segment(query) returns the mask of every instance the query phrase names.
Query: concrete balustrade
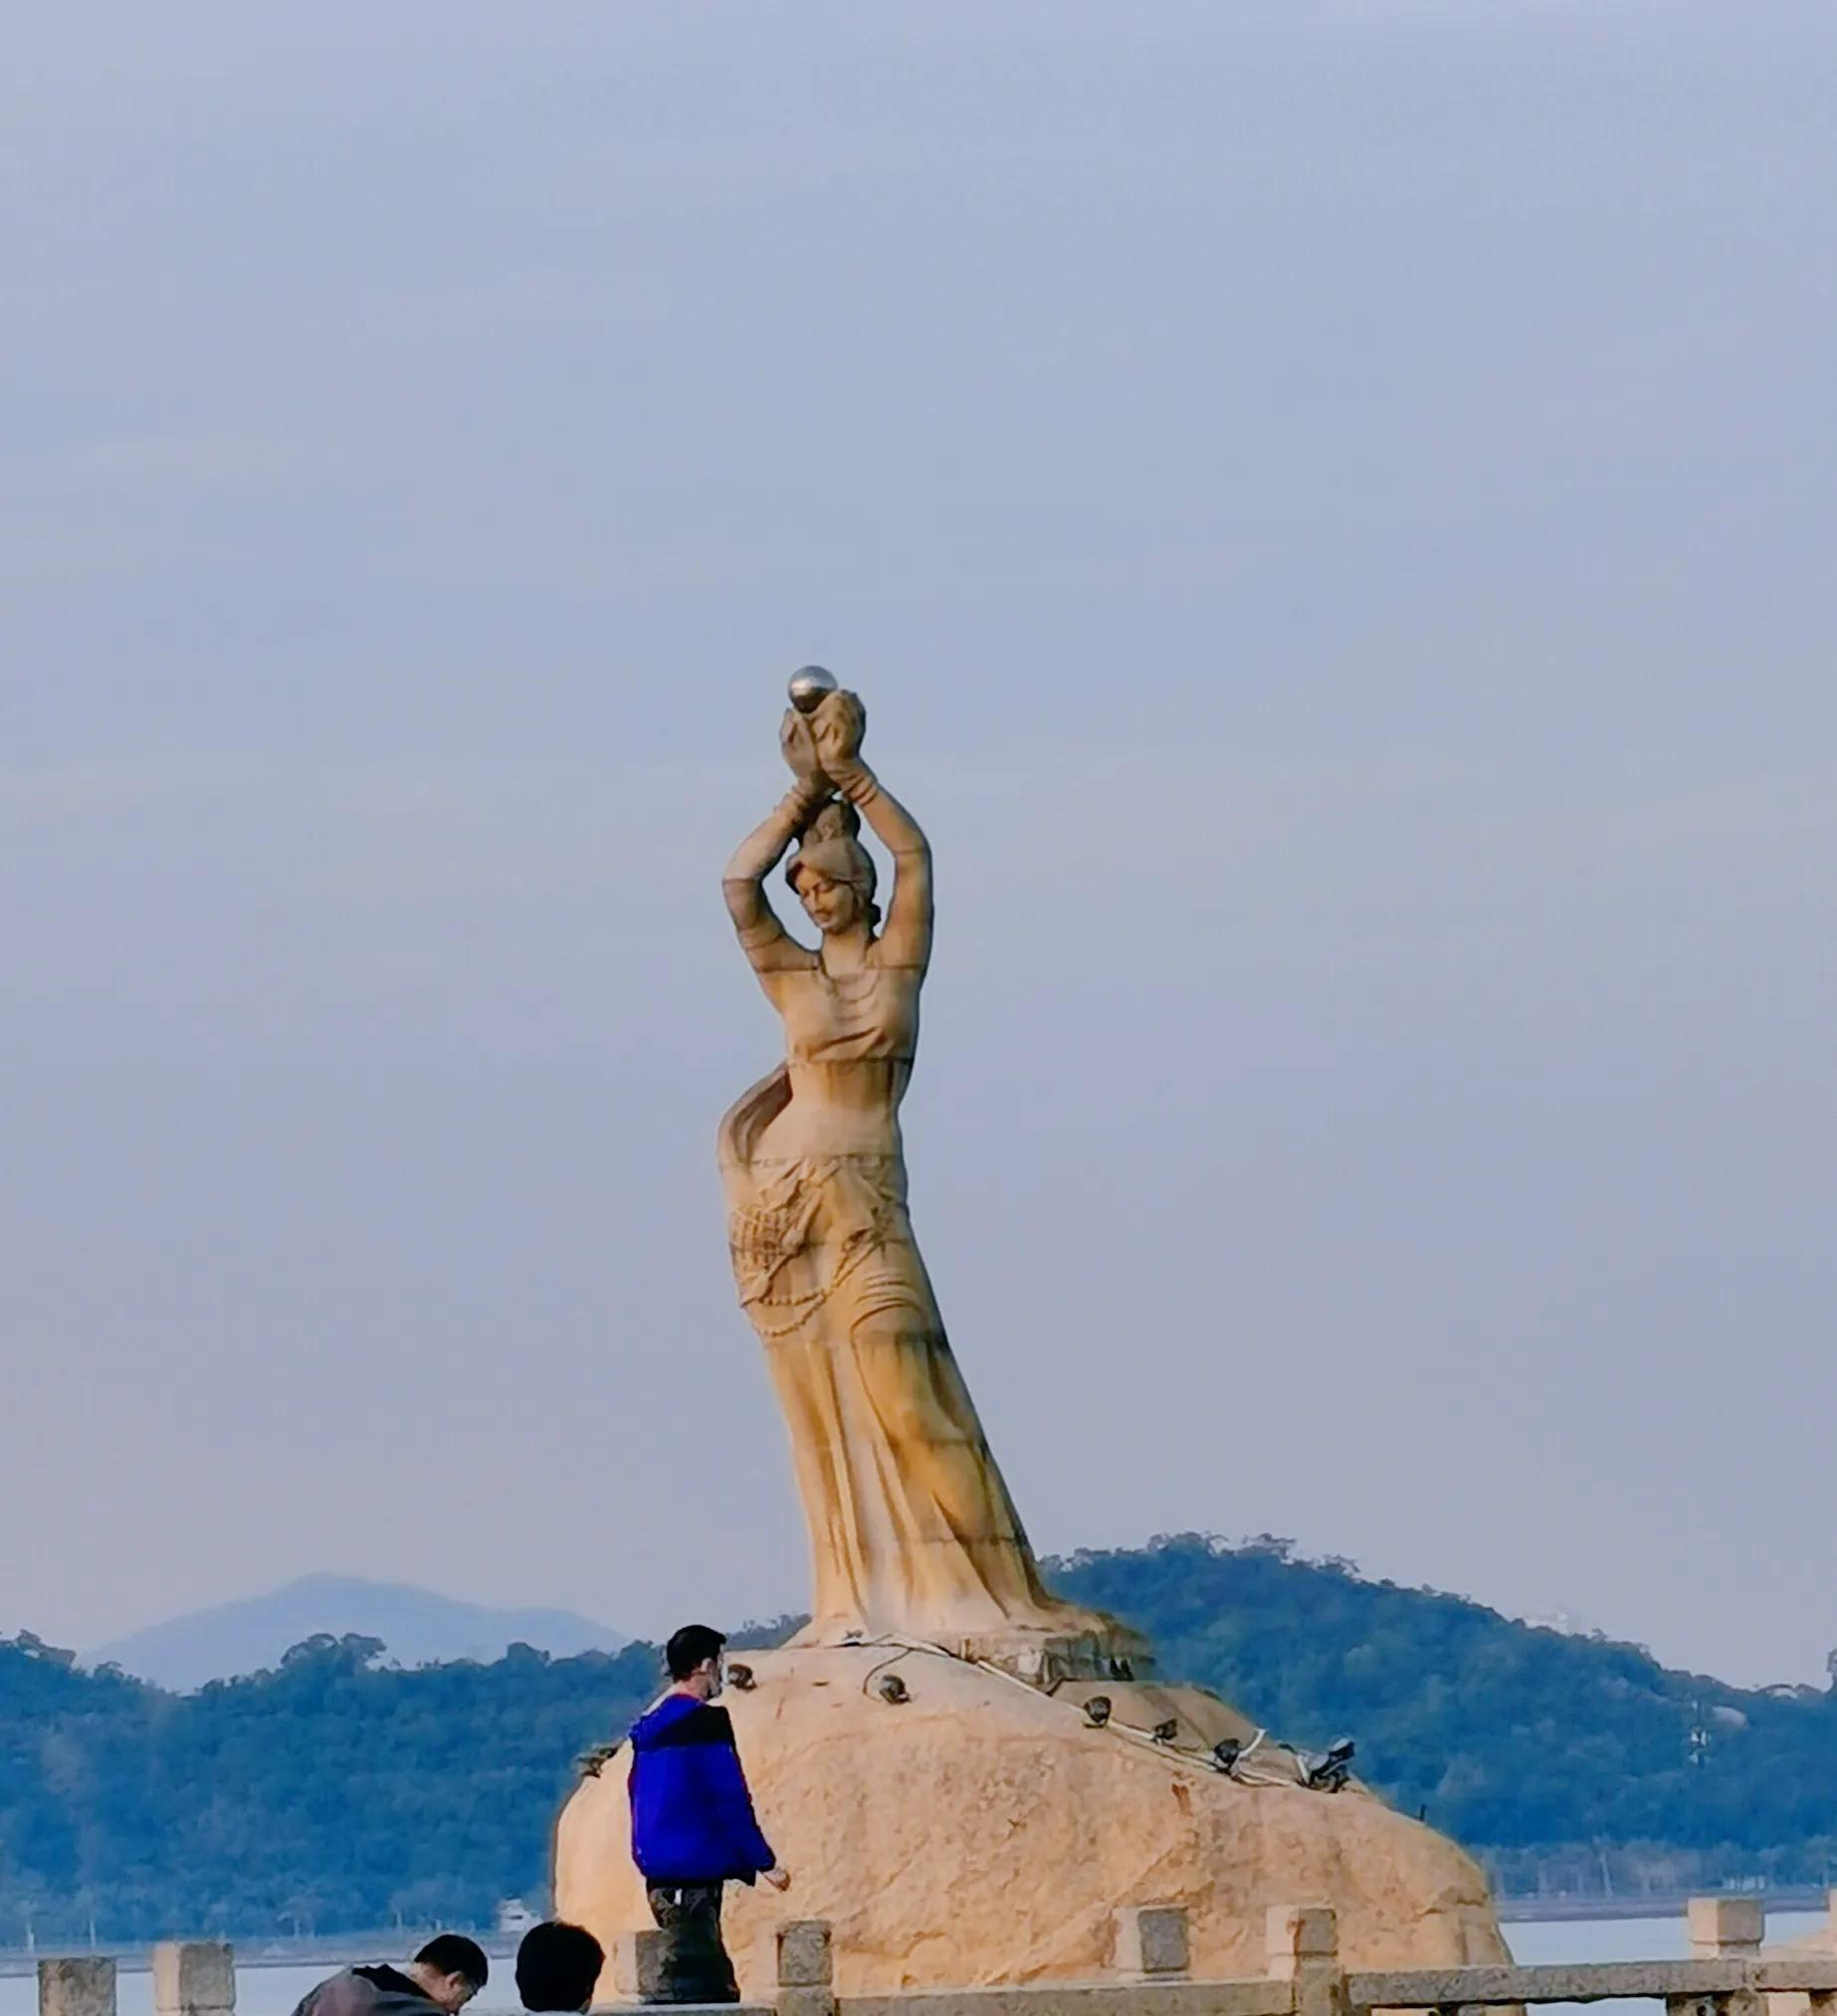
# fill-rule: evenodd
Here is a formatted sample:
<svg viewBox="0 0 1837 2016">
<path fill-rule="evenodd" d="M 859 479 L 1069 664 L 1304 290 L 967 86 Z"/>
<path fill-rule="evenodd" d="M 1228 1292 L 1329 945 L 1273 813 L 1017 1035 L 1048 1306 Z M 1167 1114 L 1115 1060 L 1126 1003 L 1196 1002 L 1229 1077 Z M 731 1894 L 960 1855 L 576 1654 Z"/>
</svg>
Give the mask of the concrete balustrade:
<svg viewBox="0 0 1837 2016">
<path fill-rule="evenodd" d="M 841 1997 L 838 2016 L 1369 2016 L 1374 2010 L 1435 2011 L 1437 2016 L 1474 2016 L 1481 2010 L 1555 2003 L 1658 1999 L 1676 2016 L 1837 2016 L 1837 1891 L 1831 1894 L 1832 1950 L 1796 1955 L 1763 1955 L 1764 1914 L 1751 1898 L 1693 1900 L 1689 1915 L 1692 1959 L 1541 1966 L 1493 1965 L 1353 1972 L 1343 1968 L 1335 1913 L 1323 1906 L 1288 1906 L 1270 1910 L 1266 1926 L 1266 1974 L 1252 1979 L 1214 1981 L 1189 1978 L 1190 1928 L 1185 1910 L 1164 1904 L 1129 1907 L 1117 1913 L 1112 1922 L 1114 1979 L 1102 1982 Z"/>
<path fill-rule="evenodd" d="M 1237 1980 L 1192 1979 L 1190 1914 L 1179 1905 L 1143 1904 L 1119 1909 L 1111 1922 L 1113 1970 L 1105 1980 L 837 1997 L 832 1927 L 823 1919 L 785 1920 L 771 1935 L 772 2002 L 728 2007 L 723 2016 L 1370 2016 L 1373 2011 L 1419 2011 L 1458 2016 L 1522 2005 L 1657 1998 L 1671 2016 L 1837 2016 L 1837 1890 L 1830 1899 L 1831 1945 L 1815 1952 L 1766 1955 L 1764 1910 L 1748 1897 L 1692 1899 L 1688 1912 L 1689 1960 L 1534 1966 L 1498 1965 L 1358 1971 L 1343 1968 L 1335 1913 L 1319 1905 L 1284 1906 L 1266 1915 L 1264 1974 Z M 236 2016 L 234 1951 L 222 1942 L 183 1941 L 153 1948 L 153 2016 Z M 108 1957 L 41 1959 L 38 1966 L 39 2016 L 116 2016 L 116 1966 Z M 615 1983 L 626 2002 L 652 2001 L 659 1990 L 663 1934 L 649 1929 L 624 1935 L 613 1951 Z"/>
</svg>

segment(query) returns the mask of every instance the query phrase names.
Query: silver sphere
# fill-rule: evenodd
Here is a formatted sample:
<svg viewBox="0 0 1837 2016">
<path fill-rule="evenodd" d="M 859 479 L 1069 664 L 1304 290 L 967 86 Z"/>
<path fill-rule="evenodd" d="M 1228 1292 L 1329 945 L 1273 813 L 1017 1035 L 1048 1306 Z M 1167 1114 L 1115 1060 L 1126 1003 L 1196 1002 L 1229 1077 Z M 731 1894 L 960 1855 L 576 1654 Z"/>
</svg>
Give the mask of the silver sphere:
<svg viewBox="0 0 1837 2016">
<path fill-rule="evenodd" d="M 815 710 L 825 697 L 837 690 L 838 682 L 832 674 L 820 666 L 810 665 L 799 669 L 791 678 L 788 685 L 788 696 L 793 706 L 799 712 L 807 714 Z"/>
</svg>

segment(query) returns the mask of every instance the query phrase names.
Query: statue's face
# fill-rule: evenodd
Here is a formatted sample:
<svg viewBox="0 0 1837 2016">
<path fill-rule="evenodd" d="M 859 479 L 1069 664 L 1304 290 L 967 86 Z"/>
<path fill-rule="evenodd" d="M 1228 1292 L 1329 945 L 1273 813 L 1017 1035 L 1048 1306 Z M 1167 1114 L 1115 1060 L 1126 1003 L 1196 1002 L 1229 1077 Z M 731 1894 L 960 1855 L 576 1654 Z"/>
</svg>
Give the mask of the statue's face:
<svg viewBox="0 0 1837 2016">
<path fill-rule="evenodd" d="M 811 921 L 826 935 L 847 929 L 862 915 L 859 895 L 851 884 L 826 878 L 812 869 L 798 875 L 796 894 Z"/>
</svg>

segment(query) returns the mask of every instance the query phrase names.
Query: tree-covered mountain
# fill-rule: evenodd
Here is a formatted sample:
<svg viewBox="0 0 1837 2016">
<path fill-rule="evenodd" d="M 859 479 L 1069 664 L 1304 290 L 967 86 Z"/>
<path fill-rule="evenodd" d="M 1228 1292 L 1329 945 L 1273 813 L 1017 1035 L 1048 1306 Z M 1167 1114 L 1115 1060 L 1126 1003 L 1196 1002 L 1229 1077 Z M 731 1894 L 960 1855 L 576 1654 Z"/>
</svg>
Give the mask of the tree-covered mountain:
<svg viewBox="0 0 1837 2016">
<path fill-rule="evenodd" d="M 413 1922 L 483 1923 L 501 1896 L 541 1894 L 552 1819 L 580 1752 L 618 1732 L 658 1684 L 655 1646 L 559 1659 L 519 1646 L 499 1661 L 390 1670 L 375 1638 L 324 1636 L 295 1650 L 273 1671 L 176 1697 L 112 1671 L 89 1672 L 33 1639 L 0 1642 L 0 1944 L 88 1934 L 124 1938 L 220 1931 L 245 1936 Z M 1521 1625 L 1466 1599 L 1365 1580 L 1349 1564 L 1306 1562 L 1270 1538 L 1234 1546 L 1192 1535 L 1053 1563 L 1056 1586 L 1126 1617 L 1154 1640 L 1164 1674 L 1210 1685 L 1281 1736 L 1312 1747 L 1350 1732 L 1367 1782 L 1477 1850 L 1509 1890 L 1679 1888 L 1756 1874 L 1778 1882 L 1824 1882 L 1837 1840 L 1837 1706 L 1824 1697 L 1782 1699 L 1661 1669 L 1641 1648 Z"/>
<path fill-rule="evenodd" d="M 658 1684 L 654 1646 L 560 1660 L 519 1646 L 495 1664 L 459 1663 L 403 1671 L 377 1667 L 378 1640 L 322 1637 L 292 1651 L 276 1670 L 176 1697 L 109 1670 L 89 1674 L 36 1643 L 0 1644 L 0 1943 L 18 1943 L 31 1919 L 41 1939 L 85 1931 L 93 1920 L 103 1937 L 324 1930 L 406 1921 L 488 1922 L 499 1898 L 541 1888 L 551 1822 L 579 1752 L 624 1724 Z"/>
<path fill-rule="evenodd" d="M 1779 1884 L 1826 1884 L 1837 1857 L 1837 1699 L 1808 1690 L 1746 1690 L 1661 1667 L 1643 1647 L 1523 1624 L 1461 1597 L 1364 1579 L 1350 1562 L 1298 1560 L 1288 1542 L 1268 1536 L 1235 1545 L 1184 1534 L 1137 1549 L 1079 1554 L 1051 1565 L 1054 1586 L 1137 1623 L 1153 1640 L 1163 1673 L 1208 1685 L 1277 1734 L 1307 1747 L 1353 1735 L 1359 1772 L 1398 1807 L 1426 1818 L 1480 1854 L 1504 1890 L 1676 1890 L 1751 1874 Z"/>
</svg>

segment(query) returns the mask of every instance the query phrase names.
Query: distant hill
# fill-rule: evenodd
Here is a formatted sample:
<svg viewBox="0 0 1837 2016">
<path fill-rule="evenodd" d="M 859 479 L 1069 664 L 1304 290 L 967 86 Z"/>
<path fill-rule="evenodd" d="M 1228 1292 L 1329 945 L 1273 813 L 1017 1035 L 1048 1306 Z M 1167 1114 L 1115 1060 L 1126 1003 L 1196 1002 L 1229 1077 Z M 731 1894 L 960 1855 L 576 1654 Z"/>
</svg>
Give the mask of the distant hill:
<svg viewBox="0 0 1837 2016">
<path fill-rule="evenodd" d="M 184 1615 L 125 1637 L 84 1656 L 87 1666 L 113 1665 L 172 1692 L 189 1692 L 209 1682 L 276 1668 L 288 1649 L 319 1634 L 381 1639 L 388 1663 L 410 1666 L 463 1660 L 496 1661 L 516 1641 L 562 1658 L 592 1651 L 615 1652 L 630 1641 L 627 1635 L 566 1610 L 497 1609 L 457 1600 L 419 1587 L 317 1573 L 289 1583 L 271 1592 Z"/>
</svg>

